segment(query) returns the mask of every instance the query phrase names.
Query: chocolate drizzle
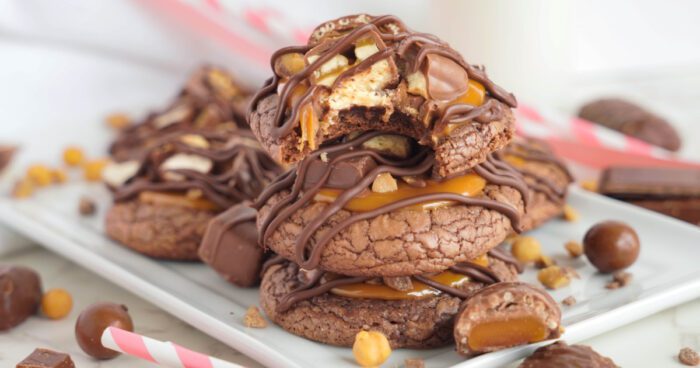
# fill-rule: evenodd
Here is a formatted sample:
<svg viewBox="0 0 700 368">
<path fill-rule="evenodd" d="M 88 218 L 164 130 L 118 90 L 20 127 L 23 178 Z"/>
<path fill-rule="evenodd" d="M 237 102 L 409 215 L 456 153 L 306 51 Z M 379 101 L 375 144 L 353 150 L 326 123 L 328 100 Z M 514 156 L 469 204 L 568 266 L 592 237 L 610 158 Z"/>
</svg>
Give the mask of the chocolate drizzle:
<svg viewBox="0 0 700 368">
<path fill-rule="evenodd" d="M 531 162 L 539 162 L 557 167 L 565 175 L 568 182 L 573 182 L 573 177 L 565 164 L 550 151 L 542 146 L 542 143 L 532 139 L 520 139 L 512 142 L 502 150 L 494 154 L 498 157 L 503 164 L 510 166 L 525 177 L 532 181 L 528 184 L 534 191 L 542 193 L 551 201 L 557 203 L 563 203 L 567 193 L 567 189 L 566 185 L 557 185 L 552 179 L 518 166 L 505 163 L 505 158 L 508 156 L 516 157 Z"/>
<path fill-rule="evenodd" d="M 341 81 L 362 71 L 383 60 L 388 60 L 396 64 L 406 75 L 418 71 L 427 64 L 426 60 L 432 56 L 442 57 L 462 68 L 466 71 L 466 78 L 461 85 L 466 86 L 468 78 L 483 85 L 488 94 L 484 105 L 476 106 L 464 103 L 455 103 L 451 104 L 431 98 L 423 102 L 425 106 L 441 107 L 433 131 L 438 132 L 450 123 L 461 123 L 473 120 L 482 123 L 500 119 L 506 106 L 515 107 L 517 103 L 514 96 L 492 82 L 482 68 L 466 63 L 461 55 L 434 35 L 412 31 L 397 17 L 389 15 L 375 17 L 364 15 L 356 15 L 342 18 L 322 24 L 313 34 L 307 45 L 282 48 L 273 54 L 270 67 L 275 71 L 275 66 L 283 55 L 292 53 L 311 54 L 318 57 L 292 76 L 281 76 L 276 72 L 254 96 L 248 108 L 249 117 L 262 99 L 278 92 L 280 97 L 274 120 L 274 125 L 270 132 L 271 139 L 279 139 L 287 135 L 298 125 L 301 107 L 310 102 L 321 90 L 330 88 L 319 84 L 309 84 L 310 77 L 336 55 L 347 53 L 359 40 L 371 39 L 379 50 L 374 54 L 342 71 L 330 87 L 331 91 Z M 324 28 L 337 26 L 335 30 L 340 31 L 330 35 L 324 33 Z M 308 87 L 300 97 L 294 96 L 299 86 Z M 419 140 L 423 137 L 413 137 Z"/>
<path fill-rule="evenodd" d="M 269 210 L 269 214 L 259 226 L 259 238 L 263 246 L 274 231 L 295 212 L 312 201 L 320 189 L 324 187 L 333 166 L 341 161 L 368 154 L 380 164 L 361 180 L 351 187 L 341 192 L 335 200 L 327 205 L 302 231 L 296 240 L 294 262 L 305 269 L 314 269 L 318 267 L 324 247 L 337 233 L 359 221 L 372 218 L 398 209 L 433 201 L 451 201 L 455 203 L 472 206 L 478 206 L 497 211 L 509 218 L 514 229 L 520 232 L 520 213 L 514 206 L 487 198 L 475 198 L 453 193 L 433 193 L 402 199 L 367 212 L 355 212 L 315 240 L 311 238 L 328 218 L 343 209 L 350 200 L 367 189 L 377 176 L 382 173 L 390 173 L 395 176 L 414 176 L 429 175 L 433 167 L 433 158 L 430 150 L 423 147 L 412 157 L 404 159 L 388 158 L 375 151 L 361 148 L 363 143 L 381 133 L 371 132 L 362 135 L 351 141 L 324 147 L 313 152 L 295 168 L 281 176 L 263 191 L 252 206 L 258 210 L 276 193 L 287 190 L 290 191 Z M 512 186 L 521 193 L 522 197 L 526 202 L 529 193 L 527 187 L 518 173 L 508 166 L 498 162 L 497 158 L 491 156 L 486 163 L 474 170 L 485 179 L 495 184 Z M 317 183 L 307 190 L 302 191 L 310 162 L 324 154 L 328 157 L 328 164 Z"/>
<path fill-rule="evenodd" d="M 239 130 L 235 136 L 203 132 L 195 133 L 211 141 L 212 147 L 207 149 L 190 146 L 179 139 L 184 133 L 169 136 L 159 142 L 160 144 L 150 149 L 142 155 L 139 169 L 135 178 L 115 190 L 114 200 L 118 202 L 134 199 L 142 191 L 176 192 L 186 192 L 191 189 L 199 189 L 203 196 L 221 209 L 225 209 L 237 203 L 255 198 L 265 186 L 283 171 L 258 145 L 251 133 L 246 130 Z M 175 181 L 166 179 L 159 167 L 168 156 L 178 153 L 192 154 L 210 159 L 214 164 L 211 173 L 203 173 L 188 169 L 168 170 L 167 172 L 182 175 L 182 180 Z"/>
<path fill-rule="evenodd" d="M 371 279 L 370 277 L 352 277 L 340 276 L 324 281 L 326 273 L 322 272 L 314 272 L 309 280 L 305 280 L 296 288 L 281 298 L 277 307 L 277 312 L 284 312 L 288 310 L 295 304 L 301 301 L 310 299 L 328 292 L 333 288 L 345 285 L 365 282 Z M 467 276 L 470 282 L 488 285 L 504 281 L 491 269 L 472 262 L 463 262 L 449 268 L 450 271 Z M 442 284 L 422 275 L 411 276 L 417 280 L 439 291 L 464 299 L 468 298 L 473 291 L 465 290 Z M 521 265 L 512 257 L 505 256 L 506 260 L 502 260 L 503 254 L 493 255 L 503 251 L 498 248 L 488 252 L 489 257 L 501 260 L 521 272 Z M 267 272 L 273 265 L 286 264 L 286 260 L 278 255 L 265 262 L 262 273 Z"/>
</svg>

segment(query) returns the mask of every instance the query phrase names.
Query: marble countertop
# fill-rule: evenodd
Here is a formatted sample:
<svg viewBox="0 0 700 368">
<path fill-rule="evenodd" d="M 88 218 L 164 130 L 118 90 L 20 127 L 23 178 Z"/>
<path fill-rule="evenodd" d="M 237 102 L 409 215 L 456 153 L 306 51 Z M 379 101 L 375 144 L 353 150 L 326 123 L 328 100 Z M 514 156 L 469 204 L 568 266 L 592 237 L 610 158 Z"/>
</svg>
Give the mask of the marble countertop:
<svg viewBox="0 0 700 368">
<path fill-rule="evenodd" d="M 137 332 L 164 341 L 170 340 L 194 350 L 249 367 L 260 367 L 256 362 L 195 329 L 135 295 L 90 272 L 75 264 L 38 246 L 25 246 L 0 256 L 0 263 L 27 265 L 35 269 L 41 274 L 45 289 L 59 287 L 69 290 L 74 297 L 74 307 L 70 315 L 63 320 L 53 321 L 37 316 L 32 318 L 9 332 L 0 333 L 0 367 L 12 367 L 39 346 L 69 353 L 78 367 L 84 368 L 91 367 L 154 367 L 154 364 L 126 356 L 107 361 L 95 361 L 84 354 L 75 341 L 73 331 L 75 321 L 81 310 L 92 303 L 100 301 L 110 301 L 122 303 L 128 306 Z M 683 366 L 675 359 L 679 349 L 685 346 L 700 349 L 700 298 L 588 340 L 584 342 L 603 354 L 612 357 L 618 365 L 625 367 L 664 367 Z"/>
</svg>

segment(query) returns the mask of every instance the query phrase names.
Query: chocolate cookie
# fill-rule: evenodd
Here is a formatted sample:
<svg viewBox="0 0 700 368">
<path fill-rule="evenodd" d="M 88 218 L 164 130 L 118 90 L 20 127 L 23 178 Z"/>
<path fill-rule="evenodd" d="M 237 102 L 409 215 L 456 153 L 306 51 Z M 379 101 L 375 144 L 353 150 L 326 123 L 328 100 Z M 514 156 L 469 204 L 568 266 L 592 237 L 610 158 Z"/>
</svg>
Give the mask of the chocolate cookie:
<svg viewBox="0 0 700 368">
<path fill-rule="evenodd" d="M 538 348 L 534 353 L 523 361 L 518 367 L 521 368 L 548 368 L 571 367 L 604 368 L 615 368 L 618 366 L 609 358 L 601 355 L 588 346 L 582 345 L 569 345 L 562 341 L 558 341 L 552 344 Z"/>
<path fill-rule="evenodd" d="M 195 71 L 189 78 L 179 94 L 169 106 L 161 111 L 149 114 L 144 120 L 123 130 L 110 147 L 110 154 L 115 160 L 120 161 L 139 158 L 144 151 L 158 145 L 162 137 L 182 131 L 234 132 L 240 128 L 247 128 L 244 111 L 250 96 L 250 92 L 236 81 L 229 72 L 221 68 L 210 66 L 204 66 Z"/>
<path fill-rule="evenodd" d="M 197 251 L 208 222 L 218 213 L 240 202 L 252 199 L 282 171 L 260 147 L 250 133 L 240 129 L 237 135 L 222 135 L 218 133 L 180 134 L 148 150 L 140 161 L 118 163 L 108 166 L 103 173 L 104 178 L 113 189 L 115 204 L 109 211 L 106 218 L 106 234 L 131 248 L 151 256 L 165 259 L 198 260 Z"/>
<path fill-rule="evenodd" d="M 253 98 L 249 107 L 248 119 L 252 130 L 276 160 L 287 163 L 298 162 L 325 143 L 356 132 L 378 131 L 411 137 L 422 145 L 431 147 L 435 151 L 436 174 L 441 177 L 458 174 L 486 160 L 488 154 L 505 146 L 514 134 L 514 120 L 511 109 L 517 105 L 514 96 L 493 83 L 482 68 L 469 64 L 445 42 L 432 35 L 411 31 L 395 16 L 375 17 L 361 14 L 344 17 L 321 24 L 313 33 L 306 45 L 283 48 L 273 55 L 272 62 L 274 75 Z"/>
<path fill-rule="evenodd" d="M 626 100 L 615 98 L 610 98 L 593 101 L 583 106 L 579 112 L 581 118 L 594 122 L 625 134 L 672 151 L 678 151 L 681 146 L 681 139 L 675 129 L 667 120 L 644 108 Z"/>
<path fill-rule="evenodd" d="M 556 156 L 546 142 L 540 140 L 528 138 L 517 138 L 497 154 L 522 174 L 530 190 L 531 198 L 522 221 L 523 230 L 532 230 L 548 220 L 561 214 L 565 205 L 569 184 L 574 180 L 563 161 Z"/>
<path fill-rule="evenodd" d="M 264 191 L 257 200 L 259 237 L 264 246 L 307 269 L 320 268 L 345 275 L 366 276 L 400 276 L 441 271 L 456 263 L 479 256 L 497 245 L 515 229 L 520 230 L 520 218 L 529 191 L 521 176 L 504 162 L 492 157 L 469 173 L 441 181 L 429 180 L 434 168 L 431 150 L 423 148 L 400 159 L 367 147 L 376 147 L 372 140 L 387 137 L 377 133 L 369 133 L 344 143 L 325 147 L 311 154 L 294 169 L 281 176 Z"/>
<path fill-rule="evenodd" d="M 299 271 L 298 265 L 277 259 L 265 269 L 260 291 L 260 303 L 268 317 L 287 331 L 306 338 L 328 344 L 343 346 L 352 346 L 356 333 L 361 330 L 371 329 L 382 332 L 387 337 L 392 348 L 429 348 L 447 345 L 452 342 L 452 321 L 463 299 L 486 284 L 517 279 L 518 265 L 501 256 L 488 256 L 488 267 L 473 263 L 464 263 L 456 266 L 448 272 L 432 276 L 374 279 L 363 277 L 346 277 L 315 271 Z M 451 281 L 454 286 L 447 286 Z"/>
</svg>

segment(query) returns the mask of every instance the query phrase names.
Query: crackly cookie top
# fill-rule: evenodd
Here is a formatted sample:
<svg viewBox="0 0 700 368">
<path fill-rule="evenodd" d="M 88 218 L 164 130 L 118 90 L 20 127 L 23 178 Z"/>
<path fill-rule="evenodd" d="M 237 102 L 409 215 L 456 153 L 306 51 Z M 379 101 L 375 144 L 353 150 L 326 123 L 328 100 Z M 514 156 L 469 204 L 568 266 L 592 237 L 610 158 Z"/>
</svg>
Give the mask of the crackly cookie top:
<svg viewBox="0 0 700 368">
<path fill-rule="evenodd" d="M 248 130 L 241 129 L 234 134 L 224 134 L 215 132 L 181 131 L 160 138 L 158 142 L 138 159 L 108 164 L 103 173 L 103 179 L 114 191 L 114 199 L 118 202 L 132 199 L 176 202 L 191 207 L 212 210 L 222 210 L 242 201 L 254 199 L 266 185 L 283 171 L 266 153 Z M 166 200 L 156 193 L 176 196 Z"/>
<path fill-rule="evenodd" d="M 469 64 L 445 42 L 430 34 L 416 32 L 407 28 L 402 21 L 393 16 L 372 16 L 361 14 L 336 19 L 322 24 L 313 31 L 306 45 L 283 48 L 274 54 L 271 62 L 274 75 L 256 95 L 249 106 L 249 120 L 264 99 L 278 95 L 272 126 L 262 132 L 269 137 L 258 137 L 278 140 L 291 135 L 295 137 L 294 147 L 279 158 L 283 161 L 293 162 L 319 147 L 324 141 L 354 132 L 367 130 L 367 126 L 381 120 L 380 129 L 387 132 L 409 135 L 420 143 L 434 148 L 455 130 L 469 123 L 485 124 L 503 119 L 509 108 L 517 106 L 515 98 L 490 80 L 482 68 Z M 367 121 L 359 123 L 350 116 L 359 114 Z"/>
<path fill-rule="evenodd" d="M 195 129 L 222 132 L 228 132 L 247 127 L 244 116 L 245 105 L 250 95 L 249 91 L 238 83 L 229 72 L 221 68 L 210 66 L 204 66 L 193 72 L 175 99 L 163 110 L 149 114 L 143 121 L 126 129 L 115 139 L 110 148 L 110 154 L 119 161 L 137 157 L 145 150 L 153 146 L 160 136 L 180 130 Z"/>
</svg>

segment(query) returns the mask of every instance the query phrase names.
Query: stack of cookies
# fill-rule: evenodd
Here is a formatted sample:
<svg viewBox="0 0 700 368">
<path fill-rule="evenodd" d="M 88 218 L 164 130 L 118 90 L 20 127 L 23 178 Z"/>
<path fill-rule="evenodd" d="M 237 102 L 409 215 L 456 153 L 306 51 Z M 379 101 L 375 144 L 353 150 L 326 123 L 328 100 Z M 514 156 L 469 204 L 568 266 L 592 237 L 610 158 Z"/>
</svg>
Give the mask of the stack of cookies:
<svg viewBox="0 0 700 368">
<path fill-rule="evenodd" d="M 467 63 L 453 48 L 433 35 L 413 31 L 394 16 L 353 15 L 326 22 L 315 29 L 306 45 L 283 48 L 272 56 L 274 75 L 252 99 L 247 117 L 253 132 L 274 159 L 292 168 L 268 185 L 255 202 L 259 243 L 278 255 L 264 263 L 260 295 L 262 308 L 271 319 L 291 333 L 328 344 L 351 346 L 358 331 L 372 330 L 384 333 L 392 347 L 429 348 L 456 342 L 458 351 L 467 356 L 559 336 L 560 310 L 550 296 L 542 290 L 517 281 L 521 265 L 499 246 L 507 236 L 536 226 L 561 212 L 570 175 L 541 142 L 513 140 L 515 122 L 511 109 L 517 105 L 514 96 L 492 82 L 482 68 Z"/>
<path fill-rule="evenodd" d="M 200 244 L 209 223 L 213 218 L 240 203 L 254 199 L 266 185 L 282 172 L 281 168 L 266 154 L 241 118 L 240 102 L 248 99 L 248 95 L 234 81 L 230 74 L 218 68 L 206 67 L 195 72 L 175 101 L 163 112 L 149 115 L 144 121 L 129 128 L 116 139 L 110 150 L 115 161 L 107 166 L 103 172 L 103 179 L 114 192 L 114 205 L 107 213 L 105 227 L 107 235 L 134 250 L 155 258 L 175 260 L 198 260 Z M 259 264 L 262 258 L 262 249 L 254 247 Z M 255 281 L 244 280 L 247 284 Z"/>
</svg>

